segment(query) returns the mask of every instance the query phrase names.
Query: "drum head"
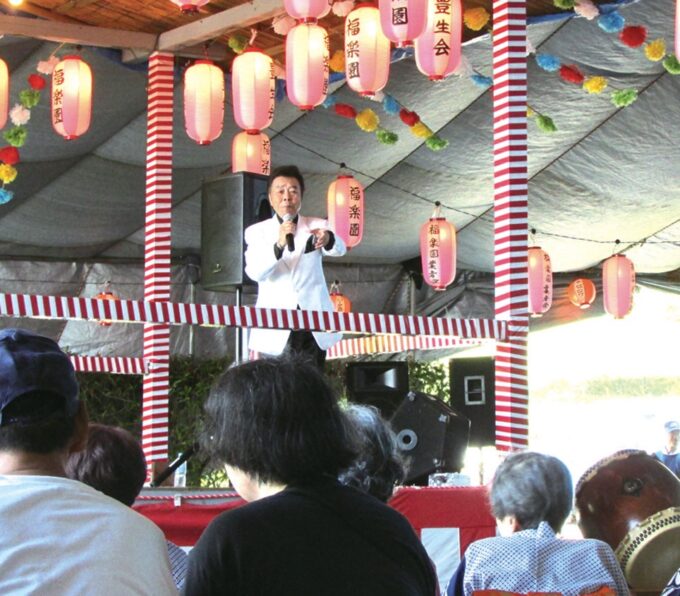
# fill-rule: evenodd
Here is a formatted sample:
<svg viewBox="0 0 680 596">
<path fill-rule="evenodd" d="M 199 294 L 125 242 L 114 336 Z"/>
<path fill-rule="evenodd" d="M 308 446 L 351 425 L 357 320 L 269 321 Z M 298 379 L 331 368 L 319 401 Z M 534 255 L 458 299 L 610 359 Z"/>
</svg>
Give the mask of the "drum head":
<svg viewBox="0 0 680 596">
<path fill-rule="evenodd" d="M 659 592 L 665 587 L 668 580 L 680 567 L 680 507 L 671 507 L 651 516 L 627 533 L 615 552 L 630 586 L 635 592 L 654 591 Z"/>
</svg>

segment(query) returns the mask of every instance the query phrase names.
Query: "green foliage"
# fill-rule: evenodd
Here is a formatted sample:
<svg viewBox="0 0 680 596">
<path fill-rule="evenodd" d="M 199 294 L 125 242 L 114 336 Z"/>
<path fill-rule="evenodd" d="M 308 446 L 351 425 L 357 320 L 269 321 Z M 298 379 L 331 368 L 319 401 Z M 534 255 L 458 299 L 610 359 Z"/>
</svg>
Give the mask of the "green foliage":
<svg viewBox="0 0 680 596">
<path fill-rule="evenodd" d="M 531 393 L 532 397 L 571 401 L 578 401 L 587 403 L 602 398 L 614 397 L 621 398 L 629 397 L 633 399 L 649 396 L 667 396 L 680 395 L 680 377 L 645 377 L 631 378 L 619 377 L 615 378 L 603 377 L 575 384 L 570 383 L 563 379 L 555 382 L 540 390 Z"/>
<path fill-rule="evenodd" d="M 375 133 L 377 140 L 381 143 L 387 145 L 392 145 L 398 142 L 399 138 L 397 134 L 391 131 L 382 128 L 378 128 Z"/>
<path fill-rule="evenodd" d="M 573 9 L 575 5 L 575 1 L 573 0 L 553 0 L 554 5 L 559 8 L 565 10 L 569 10 Z"/>
<path fill-rule="evenodd" d="M 11 145 L 15 147 L 22 147 L 26 141 L 27 135 L 27 131 L 25 127 L 21 125 L 17 125 L 6 131 L 3 134 L 4 139 Z"/>
<path fill-rule="evenodd" d="M 449 141 L 441 138 L 436 135 L 431 135 L 433 136 L 427 138 L 425 142 L 426 146 L 431 150 L 436 152 L 444 149 L 449 146 Z"/>
<path fill-rule="evenodd" d="M 430 362 L 423 362 L 409 361 L 409 384 L 411 390 L 425 393 L 439 397 L 446 402 L 450 402 L 450 394 L 449 371 L 446 365 Z"/>
<path fill-rule="evenodd" d="M 553 133 L 557 131 L 557 128 L 553 121 L 550 117 L 542 115 L 538 115 L 536 119 L 536 123 L 538 127 L 542 132 L 547 133 Z"/>
<path fill-rule="evenodd" d="M 39 102 L 41 94 L 40 90 L 28 89 L 20 91 L 19 96 L 20 102 L 24 107 L 29 109 L 35 107 Z"/>
<path fill-rule="evenodd" d="M 633 89 L 625 89 L 623 90 L 618 90 L 612 93 L 611 100 L 613 104 L 617 107 L 621 108 L 626 107 L 630 105 L 636 101 L 638 96 L 637 90 Z"/>
<path fill-rule="evenodd" d="M 675 55 L 671 54 L 664 59 L 663 64 L 664 68 L 672 75 L 676 75 L 680 74 L 680 62 Z"/>
</svg>

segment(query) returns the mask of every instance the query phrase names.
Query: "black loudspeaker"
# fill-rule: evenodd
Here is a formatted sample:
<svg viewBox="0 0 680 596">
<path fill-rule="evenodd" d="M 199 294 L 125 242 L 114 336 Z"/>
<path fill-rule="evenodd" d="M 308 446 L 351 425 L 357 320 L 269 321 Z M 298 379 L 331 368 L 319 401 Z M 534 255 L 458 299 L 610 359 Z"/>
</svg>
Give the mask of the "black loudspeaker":
<svg viewBox="0 0 680 596">
<path fill-rule="evenodd" d="M 349 400 L 358 403 L 372 405 L 379 409 L 383 417 L 389 419 L 401 403 L 408 392 L 408 363 L 403 361 L 394 362 L 370 362 L 348 363 L 346 370 L 346 384 Z"/>
<path fill-rule="evenodd" d="M 424 393 L 409 392 L 390 421 L 392 428 L 397 435 L 397 444 L 409 462 L 405 484 L 427 485 L 429 474 L 437 472 L 459 472 L 463 466 L 470 432 L 470 421 L 438 398 Z"/>
<path fill-rule="evenodd" d="M 490 357 L 482 358 L 465 358 L 451 359 L 449 363 L 451 404 L 455 409 L 471 420 L 470 439 L 470 444 L 477 447 L 495 445 L 495 368 L 494 359 Z"/>
<path fill-rule="evenodd" d="M 205 181 L 202 187 L 201 216 L 201 257 L 202 267 L 201 284 L 204 289 L 212 291 L 226 291 L 236 286 L 255 283 L 244 273 L 244 257 L 245 245 L 243 236 L 245 228 L 260 221 L 270 218 L 272 214 L 267 195 L 267 176 L 242 172 Z"/>
</svg>

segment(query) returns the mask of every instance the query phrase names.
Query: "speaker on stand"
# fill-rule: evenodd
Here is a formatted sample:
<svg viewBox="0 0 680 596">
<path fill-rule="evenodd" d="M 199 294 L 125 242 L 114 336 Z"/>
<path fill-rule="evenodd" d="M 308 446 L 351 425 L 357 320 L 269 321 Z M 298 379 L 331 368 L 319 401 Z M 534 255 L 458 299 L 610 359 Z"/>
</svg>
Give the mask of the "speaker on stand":
<svg viewBox="0 0 680 596">
<path fill-rule="evenodd" d="M 380 411 L 383 418 L 389 419 L 399 406 L 408 391 L 408 363 L 404 361 L 387 361 L 385 362 L 365 362 L 349 363 L 346 368 L 346 384 L 349 400 L 357 403 L 375 406 Z"/>
</svg>

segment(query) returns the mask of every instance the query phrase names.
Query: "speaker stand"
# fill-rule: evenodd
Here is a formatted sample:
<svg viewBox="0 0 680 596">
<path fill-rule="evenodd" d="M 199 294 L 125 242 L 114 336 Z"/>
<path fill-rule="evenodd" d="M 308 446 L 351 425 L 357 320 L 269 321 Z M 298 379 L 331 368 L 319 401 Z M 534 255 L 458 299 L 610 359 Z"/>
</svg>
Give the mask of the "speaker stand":
<svg viewBox="0 0 680 596">
<path fill-rule="evenodd" d="M 235 363 L 238 364 L 244 362 L 243 355 L 244 351 L 243 342 L 243 328 L 239 326 L 235 328 Z M 242 305 L 242 286 L 238 285 L 235 291 L 235 304 L 236 308 L 240 308 Z"/>
</svg>

